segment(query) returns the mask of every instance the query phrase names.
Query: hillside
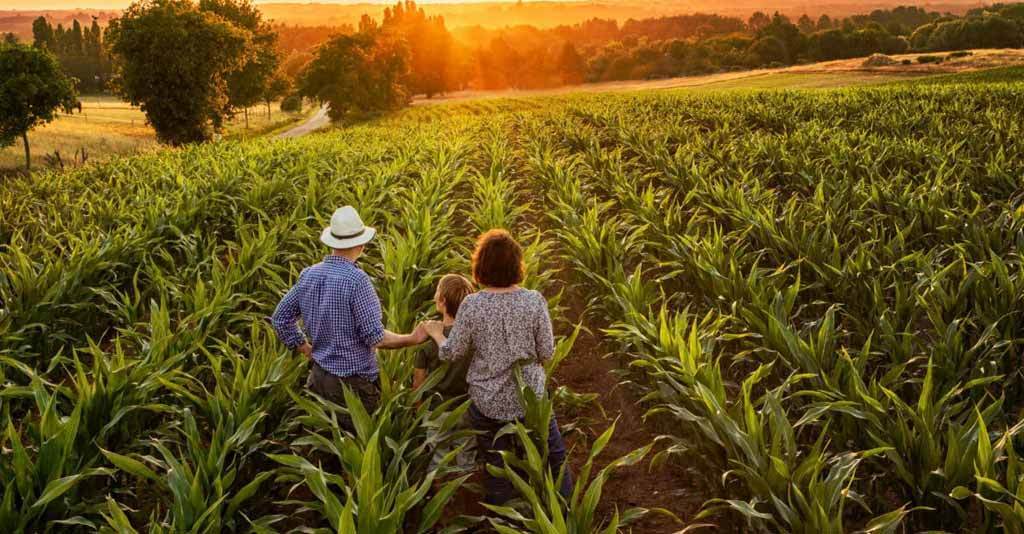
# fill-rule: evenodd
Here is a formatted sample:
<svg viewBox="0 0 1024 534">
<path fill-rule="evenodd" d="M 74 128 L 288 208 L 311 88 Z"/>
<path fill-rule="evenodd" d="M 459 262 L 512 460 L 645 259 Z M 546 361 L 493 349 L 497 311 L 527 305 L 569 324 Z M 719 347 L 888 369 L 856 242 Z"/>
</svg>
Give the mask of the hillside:
<svg viewBox="0 0 1024 534">
<path fill-rule="evenodd" d="M 457 514 L 484 514 L 458 468 L 431 465 L 432 444 L 454 442 L 462 406 L 410 391 L 410 353 L 381 354 L 383 409 L 357 417 L 357 432 L 340 429 L 334 408 L 301 394 L 307 363 L 278 343 L 265 319 L 302 269 L 325 254 L 315 239 L 334 207 L 353 203 L 380 233 L 361 264 L 373 278 L 390 328 L 403 332 L 431 313 L 435 281 L 444 272 L 465 272 L 473 236 L 491 227 L 509 227 L 526 245 L 528 284 L 548 297 L 565 359 L 550 368 L 554 409 L 570 439 L 575 473 L 625 458 L 566 519 L 557 496 L 491 519 L 514 530 L 528 530 L 527 518 L 544 513 L 573 523 L 576 532 L 595 532 L 618 511 L 636 532 L 669 533 L 696 523 L 714 523 L 724 531 L 843 532 L 859 531 L 995 531 L 998 524 L 1018 525 L 1017 496 L 1024 387 L 1019 365 L 1024 289 L 1021 129 L 1024 95 L 1019 68 L 880 87 L 814 91 L 596 93 L 464 102 L 417 108 L 359 126 L 298 139 L 225 142 L 123 159 L 70 172 L 10 178 L 0 185 L 0 404 L 1 485 L 7 489 L 0 531 L 38 531 L 66 524 L 220 532 L 321 528 L 389 532 L 471 521 Z M 523 485 L 543 495 L 549 486 L 534 462 Z M 435 475 L 448 482 L 426 501 Z"/>
</svg>

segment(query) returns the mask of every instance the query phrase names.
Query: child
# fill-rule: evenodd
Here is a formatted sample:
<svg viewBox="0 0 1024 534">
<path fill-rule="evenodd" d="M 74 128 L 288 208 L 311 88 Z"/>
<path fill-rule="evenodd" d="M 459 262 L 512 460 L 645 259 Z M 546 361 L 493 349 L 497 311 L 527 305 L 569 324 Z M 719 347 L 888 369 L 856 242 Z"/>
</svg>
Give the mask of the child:
<svg viewBox="0 0 1024 534">
<path fill-rule="evenodd" d="M 422 386 L 432 371 L 444 367 L 444 376 L 434 389 L 446 400 L 468 395 L 468 388 L 466 377 L 471 358 L 465 358 L 452 363 L 441 362 L 438 356 L 438 346 L 431 341 L 418 350 L 414 366 L 414 378 L 413 387 L 417 389 Z M 440 279 L 434 298 L 437 311 L 442 315 L 443 332 L 450 333 L 460 306 L 465 298 L 474 292 L 474 285 L 464 276 L 449 273 Z M 463 448 L 455 460 L 455 467 L 461 470 L 470 470 L 476 466 L 475 441 L 470 435 L 454 441 L 453 446 Z M 446 447 L 440 447 L 434 451 L 430 467 L 432 471 L 449 451 Z"/>
<path fill-rule="evenodd" d="M 442 315 L 444 331 L 446 335 L 450 332 L 461 303 L 466 297 L 474 292 L 473 284 L 463 276 L 455 274 L 447 274 L 439 281 L 434 298 L 436 309 Z M 467 394 L 466 375 L 471 358 L 465 358 L 448 365 L 442 380 L 435 388 L 446 400 Z M 425 382 L 430 373 L 443 365 L 438 356 L 438 346 L 431 341 L 417 352 L 415 363 L 413 387 L 417 389 Z"/>
</svg>

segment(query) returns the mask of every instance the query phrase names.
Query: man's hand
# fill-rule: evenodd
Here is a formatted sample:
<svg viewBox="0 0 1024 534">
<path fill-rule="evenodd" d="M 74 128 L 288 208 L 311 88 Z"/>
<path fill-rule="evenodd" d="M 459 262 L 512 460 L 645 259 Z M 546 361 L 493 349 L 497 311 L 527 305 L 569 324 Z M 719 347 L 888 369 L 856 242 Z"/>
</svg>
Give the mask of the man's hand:
<svg viewBox="0 0 1024 534">
<path fill-rule="evenodd" d="M 426 334 L 435 339 L 440 336 L 443 336 L 444 327 L 443 322 L 434 320 L 432 321 L 426 321 L 420 324 L 417 328 L 418 330 L 422 328 Z"/>
<path fill-rule="evenodd" d="M 420 325 L 426 333 L 430 336 L 434 336 L 443 334 L 443 322 L 435 320 L 425 321 Z"/>
<path fill-rule="evenodd" d="M 297 350 L 309 359 L 312 359 L 313 348 L 309 341 L 297 347 Z"/>
<path fill-rule="evenodd" d="M 411 334 L 412 338 L 417 344 L 421 344 L 425 342 L 429 339 L 429 335 L 424 327 L 424 323 L 419 323 Z"/>
</svg>

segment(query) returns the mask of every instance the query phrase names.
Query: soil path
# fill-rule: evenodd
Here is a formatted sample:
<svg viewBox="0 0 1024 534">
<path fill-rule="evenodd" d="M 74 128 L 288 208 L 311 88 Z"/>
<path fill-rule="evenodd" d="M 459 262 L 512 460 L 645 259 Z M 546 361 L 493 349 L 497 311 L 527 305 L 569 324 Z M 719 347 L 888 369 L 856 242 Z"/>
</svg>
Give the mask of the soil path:
<svg viewBox="0 0 1024 534">
<path fill-rule="evenodd" d="M 276 137 L 280 139 L 301 137 L 326 126 L 330 123 L 326 106 L 322 106 L 319 110 L 303 123 L 282 133 Z"/>
<path fill-rule="evenodd" d="M 658 435 L 657 429 L 644 419 L 646 408 L 642 406 L 638 395 L 627 386 L 621 384 L 616 372 L 626 366 L 625 356 L 608 352 L 614 348 L 603 342 L 600 324 L 585 317 L 583 306 L 570 304 L 571 308 L 565 312 L 566 318 L 573 323 L 583 322 L 592 332 L 581 333 L 570 357 L 565 360 L 555 374 L 556 384 L 567 386 L 576 393 L 597 393 L 599 397 L 595 403 L 574 414 L 559 414 L 560 424 L 573 423 L 588 437 L 584 440 L 578 431 L 568 435 L 568 441 L 573 450 L 571 461 L 576 473 L 585 461 L 593 440 L 612 424 L 616 424 L 615 434 L 595 464 L 595 472 L 611 461 L 654 442 Z M 668 510 L 686 523 L 692 522 L 704 499 L 694 488 L 695 484 L 681 470 L 667 462 L 657 469 L 651 469 L 649 461 L 658 450 L 657 446 L 644 461 L 635 466 L 619 469 L 605 485 L 599 515 L 605 518 L 633 507 Z M 678 532 L 686 526 L 662 514 L 652 513 L 630 527 L 633 533 L 669 534 Z M 569 303 L 583 303 L 587 298 L 574 289 L 566 288 L 565 296 Z"/>
<path fill-rule="evenodd" d="M 655 442 L 660 434 L 658 425 L 643 418 L 648 408 L 641 404 L 639 393 L 620 382 L 619 371 L 628 367 L 628 355 L 615 353 L 615 347 L 604 339 L 602 329 L 608 326 L 604 319 L 595 318 L 587 309 L 589 298 L 586 288 L 579 285 L 569 265 L 559 259 L 558 273 L 552 281 L 551 294 L 562 293 L 563 321 L 556 322 L 556 335 L 569 336 L 578 323 L 584 326 L 570 354 L 554 372 L 554 386 L 566 386 L 574 393 L 599 395 L 595 402 L 570 413 L 556 406 L 556 415 L 563 430 L 571 424 L 572 430 L 565 435 L 570 452 L 570 462 L 575 473 L 579 473 L 589 454 L 594 440 L 615 423 L 615 433 L 593 467 L 592 475 L 616 459 Z M 649 534 L 671 534 L 680 532 L 686 525 L 692 523 L 705 498 L 695 490 L 696 486 L 681 469 L 666 461 L 656 469 L 651 469 L 650 460 L 662 447 L 656 445 L 647 457 L 637 465 L 617 470 L 604 486 L 598 516 L 609 518 L 617 511 L 620 515 L 630 508 L 664 509 L 675 515 L 681 522 L 661 513 L 652 513 L 626 528 L 626 532 Z M 553 255 L 558 256 L 560 244 L 548 218 L 531 210 L 526 216 L 529 225 L 543 232 L 556 245 Z M 544 205 L 534 190 L 524 195 L 524 201 L 535 206 Z"/>
</svg>

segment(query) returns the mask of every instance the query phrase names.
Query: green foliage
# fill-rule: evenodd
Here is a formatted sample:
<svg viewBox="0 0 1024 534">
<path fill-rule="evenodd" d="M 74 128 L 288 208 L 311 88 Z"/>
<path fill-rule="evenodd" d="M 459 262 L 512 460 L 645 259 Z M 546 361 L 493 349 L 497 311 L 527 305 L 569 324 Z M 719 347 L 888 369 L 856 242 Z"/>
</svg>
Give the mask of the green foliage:
<svg viewBox="0 0 1024 534">
<path fill-rule="evenodd" d="M 1013 19 L 997 15 L 975 16 L 950 20 L 939 21 L 919 27 L 910 38 L 911 46 L 917 50 L 956 50 L 970 48 L 1019 48 L 1024 42 L 1024 35 L 1018 23 Z"/>
<path fill-rule="evenodd" d="M 268 100 L 265 96 L 271 92 L 271 86 L 279 62 L 275 48 L 277 43 L 277 35 L 269 24 L 263 20 L 260 11 L 248 0 L 199 0 L 199 7 L 201 11 L 213 13 L 237 27 L 249 33 L 249 49 L 246 53 L 246 60 L 239 69 L 227 74 L 227 83 L 228 103 L 235 108 L 246 109 L 264 100 Z M 278 93 L 284 93 L 279 87 L 274 90 Z"/>
<path fill-rule="evenodd" d="M 3 496 L 0 502 L 0 527 L 6 532 L 18 533 L 39 531 L 52 528 L 57 524 L 71 525 L 89 522 L 78 514 L 86 509 L 77 488 L 91 477 L 111 474 L 109 469 L 89 466 L 76 447 L 81 429 L 81 409 L 77 408 L 67 417 L 57 411 L 58 397 L 48 392 L 43 383 L 37 379 L 32 385 L 31 392 L 34 403 L 35 417 L 17 429 L 6 405 L 1 420 L 5 427 L 0 442 L 6 453 L 0 457 L 0 484 L 3 488 Z"/>
<path fill-rule="evenodd" d="M 528 454 L 505 458 L 527 499 L 490 515 L 491 525 L 520 530 L 599 532 L 644 528 L 633 513 L 600 503 L 622 464 L 672 471 L 707 500 L 694 528 L 709 521 L 750 531 L 1010 531 L 1019 523 L 1018 409 L 1024 397 L 1019 361 L 1024 289 L 1024 214 L 1019 193 L 1024 157 L 1016 147 L 1024 98 L 1013 71 L 959 81 L 822 92 L 581 95 L 426 106 L 328 134 L 281 143 L 267 140 L 192 146 L 62 173 L 10 178 L 0 185 L 0 456 L 0 531 L 287 531 L 296 520 L 312 531 L 456 530 L 472 520 L 454 518 L 452 493 L 469 488 L 450 457 L 432 468 L 434 445 L 454 445 L 468 433 L 456 425 L 465 405 L 410 391 L 409 353 L 380 354 L 382 403 L 372 414 L 311 399 L 301 389 L 306 363 L 279 345 L 264 319 L 301 270 L 324 255 L 315 238 L 334 207 L 352 202 L 381 234 L 360 263 L 374 278 L 390 329 L 407 330 L 428 313 L 437 275 L 465 271 L 473 234 L 490 225 L 508 226 L 525 242 L 530 283 L 549 294 L 554 316 L 565 303 L 552 294 L 569 282 L 591 304 L 583 317 L 622 363 L 617 375 L 642 393 L 646 424 L 664 436 L 617 461 L 605 462 L 619 437 L 603 430 L 576 451 L 577 483 L 568 501 L 552 492 L 559 475 L 546 468 L 542 422 L 565 392 L 528 402 L 530 416 L 514 432 Z M 560 343 L 555 360 L 574 357 L 571 335 Z M 357 423 L 349 433 L 336 422 L 345 413 Z"/>
<path fill-rule="evenodd" d="M 457 476 L 444 482 L 424 508 L 414 532 L 430 532 L 441 516 L 444 506 L 469 475 L 464 475 L 448 467 L 461 449 L 453 449 L 430 471 L 424 461 L 430 458 L 433 447 L 448 447 L 468 432 L 456 430 L 469 405 L 468 401 L 453 410 L 451 400 L 432 409 L 420 401 L 427 389 L 407 390 L 382 399 L 382 405 L 374 414 L 367 413 L 358 397 L 346 385 L 345 392 L 346 408 L 322 401 L 294 398 L 305 413 L 296 422 L 313 429 L 313 433 L 294 442 L 295 447 L 307 446 L 322 455 L 318 466 L 297 454 L 271 455 L 271 459 L 280 464 L 279 481 L 304 483 L 317 500 L 300 503 L 327 518 L 336 532 L 357 533 L 388 533 L 400 531 L 410 513 L 424 502 L 434 482 L 454 472 Z M 355 433 L 342 430 L 337 417 L 342 411 L 354 421 Z M 340 473 L 333 473 L 323 468 L 325 461 L 340 464 Z"/>
<path fill-rule="evenodd" d="M 315 57 L 305 70 L 299 83 L 299 91 L 304 96 L 327 104 L 330 117 L 335 121 L 398 109 L 408 103 L 410 96 L 403 82 L 408 70 L 408 52 L 400 43 L 366 34 L 340 35 L 330 40 L 318 49 Z"/>
<path fill-rule="evenodd" d="M 1018 188 L 986 171 L 949 174 L 935 165 L 950 151 L 979 164 L 993 161 L 982 143 L 958 143 L 935 134 L 908 145 L 890 103 L 903 98 L 917 99 L 916 118 L 946 132 L 959 120 L 941 105 L 976 106 L 1001 117 L 989 147 L 1003 147 L 1015 124 L 1003 98 L 1017 99 L 1011 76 L 1004 85 L 922 86 L 816 94 L 756 94 L 703 98 L 656 97 L 624 98 L 619 105 L 579 98 L 569 110 L 527 133 L 533 169 L 547 194 L 563 254 L 600 317 L 611 325 L 606 331 L 630 366 L 629 380 L 644 389 L 667 448 L 655 456 L 656 465 L 688 471 L 710 497 L 699 519 L 733 515 L 754 531 L 841 532 L 862 524 L 870 532 L 969 528 L 978 513 L 948 495 L 970 481 L 981 428 L 1016 424 L 1007 399 L 1019 404 L 1021 385 L 1015 366 L 1019 332 L 1011 318 L 1019 314 L 1020 216 Z M 938 185 L 949 193 L 968 182 L 973 194 L 928 195 L 924 189 Z M 949 226 L 938 213 L 971 221 L 978 233 Z M 871 145 L 891 155 L 869 162 L 856 157 Z M 1013 176 L 1023 161 L 999 158 L 997 167 Z M 969 120 L 959 126 L 980 134 L 987 128 Z"/>
<path fill-rule="evenodd" d="M 45 16 L 40 16 L 33 21 L 32 29 L 33 37 L 32 45 L 36 48 L 44 49 L 55 55 L 60 62 L 63 69 L 68 75 L 78 80 L 79 90 L 88 93 L 94 93 L 106 90 L 112 71 L 111 61 L 104 42 L 104 32 L 95 17 L 89 27 L 83 27 L 76 18 L 71 28 L 66 29 L 59 23 L 55 29 Z"/>
<path fill-rule="evenodd" d="M 27 132 L 36 126 L 53 121 L 57 111 L 70 112 L 76 101 L 76 92 L 74 82 L 64 74 L 55 58 L 48 52 L 20 44 L 0 43 L 0 147 L 9 146 L 20 138 L 25 142 L 26 166 L 30 166 L 30 160 Z"/>
<path fill-rule="evenodd" d="M 290 95 L 283 99 L 280 105 L 281 111 L 291 113 L 301 112 L 302 108 L 302 97 L 297 95 Z"/>
<path fill-rule="evenodd" d="M 563 477 L 567 476 L 568 462 L 556 473 L 551 471 L 548 456 L 549 421 L 554 415 L 554 401 L 546 395 L 538 397 L 517 375 L 520 385 L 520 397 L 526 414 L 522 421 L 512 422 L 500 432 L 514 434 L 523 452 L 522 458 L 507 450 L 501 453 L 504 465 L 487 467 L 492 474 L 509 480 L 520 494 L 520 498 L 502 506 L 485 505 L 499 517 L 490 520 L 492 526 L 500 533 L 528 532 L 550 534 L 616 533 L 651 511 L 640 508 L 630 508 L 619 515 L 618 511 L 606 522 L 596 513 L 604 485 L 617 469 L 638 464 L 650 452 L 653 444 L 638 449 L 610 462 L 591 479 L 594 463 L 614 435 L 615 423 L 610 426 L 594 441 L 586 461 L 579 472 L 568 499 L 560 493 Z M 546 370 L 550 376 L 561 360 L 570 350 L 576 338 L 575 334 L 562 344 Z"/>
<path fill-rule="evenodd" d="M 116 88 L 124 98 L 141 107 L 161 142 L 178 145 L 209 140 L 232 109 L 227 78 L 248 64 L 252 39 L 250 32 L 209 11 L 202 10 L 190 0 L 156 0 L 133 3 L 120 18 L 112 21 L 107 33 L 112 54 L 118 59 Z"/>
</svg>

